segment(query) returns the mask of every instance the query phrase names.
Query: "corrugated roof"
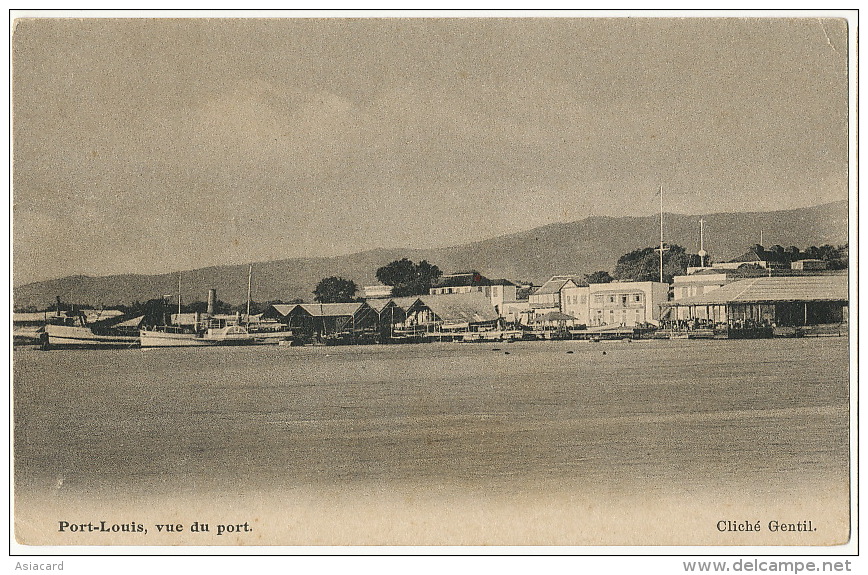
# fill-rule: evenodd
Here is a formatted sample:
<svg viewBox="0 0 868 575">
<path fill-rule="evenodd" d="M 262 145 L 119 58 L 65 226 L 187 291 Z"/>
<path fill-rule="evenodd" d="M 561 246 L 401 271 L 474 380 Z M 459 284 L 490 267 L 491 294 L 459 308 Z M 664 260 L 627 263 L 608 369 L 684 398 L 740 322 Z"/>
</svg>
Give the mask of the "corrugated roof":
<svg viewBox="0 0 868 575">
<path fill-rule="evenodd" d="M 848 278 L 845 274 L 824 276 L 774 277 L 765 277 L 742 280 L 728 284 L 705 294 L 670 302 L 671 305 L 681 306 L 700 305 L 721 305 L 729 303 L 758 303 L 796 301 L 845 301 L 849 300 L 848 289 Z"/>
<path fill-rule="evenodd" d="M 473 272 L 449 274 L 443 276 L 431 286 L 434 288 L 453 287 L 472 286 L 484 286 L 491 285 L 491 281 L 477 272 Z"/>
<path fill-rule="evenodd" d="M 388 305 L 393 303 L 393 300 L 390 298 L 385 298 L 383 299 L 367 299 L 366 302 L 370 307 L 379 313 Z"/>
<path fill-rule="evenodd" d="M 291 310 L 299 304 L 272 304 L 271 307 L 279 313 L 283 317 L 287 316 Z"/>
<path fill-rule="evenodd" d="M 446 323 L 457 323 L 468 322 L 472 323 L 496 321 L 499 317 L 489 299 L 477 292 L 472 293 L 450 294 L 420 296 L 418 305 L 425 305 L 435 313 L 440 320 Z"/>
<path fill-rule="evenodd" d="M 406 310 L 419 300 L 420 296 L 406 296 L 404 297 L 399 297 L 380 299 L 369 299 L 365 301 L 370 307 L 379 313 L 389 305 L 390 303 L 403 310 Z"/>
<path fill-rule="evenodd" d="M 540 295 L 558 293 L 568 281 L 573 280 L 578 286 L 587 285 L 582 277 L 578 276 L 571 276 L 566 275 L 562 276 L 554 276 L 546 282 L 538 289 L 530 295 Z"/>
<path fill-rule="evenodd" d="M 399 308 L 406 310 L 410 308 L 414 303 L 420 299 L 420 296 L 405 296 L 403 297 L 397 297 L 392 299 Z M 425 297 L 430 297 L 429 295 Z"/>
<path fill-rule="evenodd" d="M 353 303 L 327 303 L 321 304 L 317 303 L 309 304 L 298 304 L 298 306 L 305 310 L 311 315 L 317 317 L 353 316 L 365 304 L 360 302 Z"/>
</svg>

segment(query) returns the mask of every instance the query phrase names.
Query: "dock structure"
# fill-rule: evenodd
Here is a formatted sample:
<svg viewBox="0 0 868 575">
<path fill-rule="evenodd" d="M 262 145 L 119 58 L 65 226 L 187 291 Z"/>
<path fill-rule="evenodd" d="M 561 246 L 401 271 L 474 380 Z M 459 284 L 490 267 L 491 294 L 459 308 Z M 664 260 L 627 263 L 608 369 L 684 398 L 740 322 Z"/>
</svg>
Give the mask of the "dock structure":
<svg viewBox="0 0 868 575">
<path fill-rule="evenodd" d="M 785 277 L 761 277 L 732 282 L 707 293 L 669 302 L 665 306 L 670 317 L 685 318 L 666 322 L 664 328 L 688 337 L 692 330 L 711 330 L 715 337 L 734 338 L 750 338 L 795 335 L 838 335 L 846 332 L 849 310 L 848 276 L 844 274 Z M 676 309 L 686 313 L 672 313 Z"/>
</svg>

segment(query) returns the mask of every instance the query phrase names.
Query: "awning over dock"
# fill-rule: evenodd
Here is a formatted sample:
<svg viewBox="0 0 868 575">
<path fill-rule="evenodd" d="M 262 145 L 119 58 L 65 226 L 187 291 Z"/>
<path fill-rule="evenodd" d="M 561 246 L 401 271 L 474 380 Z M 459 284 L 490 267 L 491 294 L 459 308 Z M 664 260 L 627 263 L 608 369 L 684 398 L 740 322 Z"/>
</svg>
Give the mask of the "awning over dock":
<svg viewBox="0 0 868 575">
<path fill-rule="evenodd" d="M 704 294 L 669 302 L 667 306 L 676 307 L 707 306 L 746 303 L 821 302 L 845 302 L 849 300 L 848 285 L 848 276 L 844 274 L 834 275 L 790 277 L 765 277 L 748 279 L 734 282 Z"/>
</svg>

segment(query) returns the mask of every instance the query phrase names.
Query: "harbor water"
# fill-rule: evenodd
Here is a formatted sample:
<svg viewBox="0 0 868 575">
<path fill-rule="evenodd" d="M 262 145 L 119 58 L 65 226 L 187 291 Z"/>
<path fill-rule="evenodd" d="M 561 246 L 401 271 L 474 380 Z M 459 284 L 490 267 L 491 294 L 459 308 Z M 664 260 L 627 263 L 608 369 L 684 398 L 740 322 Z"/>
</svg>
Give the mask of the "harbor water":
<svg viewBox="0 0 868 575">
<path fill-rule="evenodd" d="M 254 346 L 225 348 L 41 351 L 21 348 L 13 353 L 14 467 L 16 534 L 20 543 L 49 544 L 515 545 L 835 545 L 849 537 L 849 343 L 846 337 L 777 340 L 554 342 L 323 347 Z M 61 533 L 59 521 L 103 521 L 113 524 L 183 522 L 183 533 Z M 748 533 L 720 531 L 718 521 L 813 520 L 811 533 Z M 220 535 L 189 532 L 192 521 L 248 523 L 249 531 Z"/>
</svg>

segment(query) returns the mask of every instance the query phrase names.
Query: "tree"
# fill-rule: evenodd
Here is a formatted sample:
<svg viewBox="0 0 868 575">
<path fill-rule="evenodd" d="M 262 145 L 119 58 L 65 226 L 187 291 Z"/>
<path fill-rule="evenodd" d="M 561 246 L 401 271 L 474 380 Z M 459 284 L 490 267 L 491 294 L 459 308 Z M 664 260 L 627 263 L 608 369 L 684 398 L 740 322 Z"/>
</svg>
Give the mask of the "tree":
<svg viewBox="0 0 868 575">
<path fill-rule="evenodd" d="M 318 283 L 314 291 L 315 301 L 322 303 L 345 303 L 354 301 L 355 295 L 358 289 L 354 281 L 338 277 L 332 276 L 323 279 Z"/>
<path fill-rule="evenodd" d="M 595 284 L 608 283 L 612 282 L 614 278 L 605 270 L 601 270 L 585 275 L 585 281 L 589 284 Z"/>
<path fill-rule="evenodd" d="M 398 297 L 427 294 L 434 283 L 441 277 L 442 273 L 438 267 L 424 260 L 417 264 L 406 258 L 402 258 L 379 268 L 376 273 L 377 279 L 384 284 L 393 286 L 392 295 Z"/>
<path fill-rule="evenodd" d="M 848 268 L 849 260 L 849 244 L 840 245 L 836 247 L 831 245 L 826 244 L 819 247 L 813 246 L 807 249 L 804 255 L 811 259 L 818 259 L 826 261 L 828 269 L 837 270 Z"/>
<path fill-rule="evenodd" d="M 621 280 L 640 281 L 660 281 L 660 258 L 658 248 L 649 247 L 633 251 L 620 257 L 614 271 L 614 278 Z M 690 262 L 690 256 L 683 247 L 673 244 L 668 246 L 663 258 L 663 282 L 672 283 L 672 278 L 677 275 L 684 275 Z"/>
</svg>

